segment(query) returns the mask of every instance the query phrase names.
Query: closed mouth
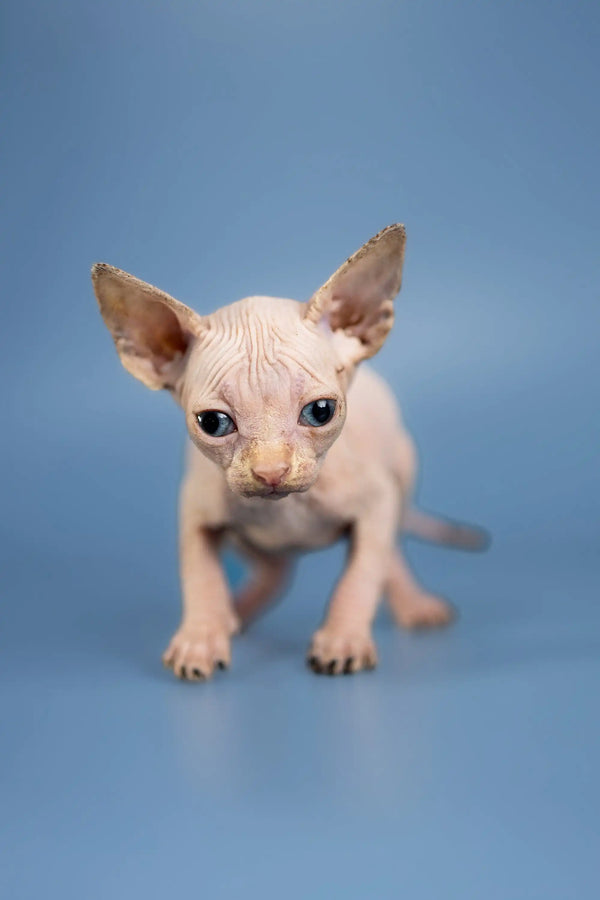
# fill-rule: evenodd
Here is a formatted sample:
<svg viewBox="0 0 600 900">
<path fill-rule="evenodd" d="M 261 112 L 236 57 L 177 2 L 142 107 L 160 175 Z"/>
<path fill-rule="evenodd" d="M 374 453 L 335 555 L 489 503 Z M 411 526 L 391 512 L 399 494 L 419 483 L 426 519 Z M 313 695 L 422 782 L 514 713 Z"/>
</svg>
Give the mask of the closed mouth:
<svg viewBox="0 0 600 900">
<path fill-rule="evenodd" d="M 242 492 L 243 496 L 247 498 L 281 499 L 290 495 L 289 494 L 294 492 L 293 489 L 276 487 L 275 486 L 254 490 L 247 490 Z"/>
<path fill-rule="evenodd" d="M 259 496 L 263 496 L 272 499 L 277 499 L 287 497 L 292 491 L 288 489 L 284 488 L 280 488 L 275 486 L 271 486 L 259 492 Z"/>
</svg>

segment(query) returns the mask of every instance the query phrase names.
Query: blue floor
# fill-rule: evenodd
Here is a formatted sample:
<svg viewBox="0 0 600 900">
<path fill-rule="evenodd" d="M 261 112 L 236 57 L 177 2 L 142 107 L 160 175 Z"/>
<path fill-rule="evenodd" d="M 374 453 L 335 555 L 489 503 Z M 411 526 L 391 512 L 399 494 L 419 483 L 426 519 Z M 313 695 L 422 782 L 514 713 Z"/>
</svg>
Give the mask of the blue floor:
<svg viewBox="0 0 600 900">
<path fill-rule="evenodd" d="M 343 557 L 338 549 L 304 559 L 286 601 L 236 642 L 233 670 L 202 686 L 179 683 L 160 666 L 159 656 L 176 622 L 178 600 L 171 547 L 144 565 L 127 547 L 59 553 L 60 534 L 48 550 L 13 547 L 6 567 L 10 601 L 4 611 L 1 660 L 2 788 L 0 894 L 8 898 L 58 897 L 113 898 L 178 896 L 398 898 L 595 898 L 600 890 L 598 822 L 600 737 L 600 607 L 598 603 L 598 556 L 592 544 L 527 544 L 500 538 L 485 556 L 471 556 L 412 544 L 410 557 L 431 588 L 444 589 L 460 606 L 461 618 L 451 630 L 423 635 L 400 633 L 383 613 L 376 628 L 381 660 L 379 670 L 350 678 L 316 677 L 303 667 L 303 652 Z"/>
</svg>

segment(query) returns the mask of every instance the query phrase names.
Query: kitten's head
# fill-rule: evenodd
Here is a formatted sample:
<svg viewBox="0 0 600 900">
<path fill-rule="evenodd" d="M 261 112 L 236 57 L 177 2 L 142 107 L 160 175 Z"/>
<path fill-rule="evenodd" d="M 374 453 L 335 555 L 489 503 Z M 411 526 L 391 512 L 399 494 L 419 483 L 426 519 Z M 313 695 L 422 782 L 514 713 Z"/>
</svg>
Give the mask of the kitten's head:
<svg viewBox="0 0 600 900">
<path fill-rule="evenodd" d="M 338 269 L 307 303 L 271 297 L 248 297 L 203 317 L 172 297 L 120 270 L 100 263 L 92 267 L 93 284 L 104 319 L 112 334 L 124 366 L 151 389 L 168 388 L 183 408 L 190 437 L 198 448 L 224 470 L 229 489 L 244 496 L 282 497 L 292 492 L 305 491 L 315 482 L 322 459 L 343 428 L 346 411 L 346 391 L 356 364 L 379 350 L 393 323 L 393 299 L 400 289 L 405 239 L 404 226 L 392 225 L 380 232 Z"/>
</svg>

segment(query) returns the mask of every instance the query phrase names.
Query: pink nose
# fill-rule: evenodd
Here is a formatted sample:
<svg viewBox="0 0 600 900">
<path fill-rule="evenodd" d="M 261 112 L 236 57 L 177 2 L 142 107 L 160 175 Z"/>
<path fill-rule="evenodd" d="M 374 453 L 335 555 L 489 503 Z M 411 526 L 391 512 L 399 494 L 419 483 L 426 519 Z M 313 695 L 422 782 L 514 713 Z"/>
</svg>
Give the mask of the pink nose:
<svg viewBox="0 0 600 900">
<path fill-rule="evenodd" d="M 253 475 L 259 480 L 272 487 L 278 486 L 289 471 L 290 467 L 288 463 L 282 461 L 278 463 L 258 464 L 252 468 Z"/>
</svg>

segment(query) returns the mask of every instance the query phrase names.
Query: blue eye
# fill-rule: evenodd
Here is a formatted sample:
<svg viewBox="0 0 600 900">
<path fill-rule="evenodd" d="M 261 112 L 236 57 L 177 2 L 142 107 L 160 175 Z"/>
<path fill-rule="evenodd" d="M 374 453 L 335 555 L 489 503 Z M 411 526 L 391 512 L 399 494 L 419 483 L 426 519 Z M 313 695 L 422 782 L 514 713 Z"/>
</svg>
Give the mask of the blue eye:
<svg viewBox="0 0 600 900">
<path fill-rule="evenodd" d="M 229 415 L 223 412 L 215 410 L 209 410 L 196 415 L 200 428 L 207 434 L 214 437 L 221 437 L 231 433 L 236 430 L 235 424 Z"/>
<path fill-rule="evenodd" d="M 335 400 L 325 399 L 320 399 L 307 404 L 302 410 L 299 419 L 300 424 L 316 427 L 324 425 L 330 421 L 335 413 L 336 405 Z"/>
</svg>

